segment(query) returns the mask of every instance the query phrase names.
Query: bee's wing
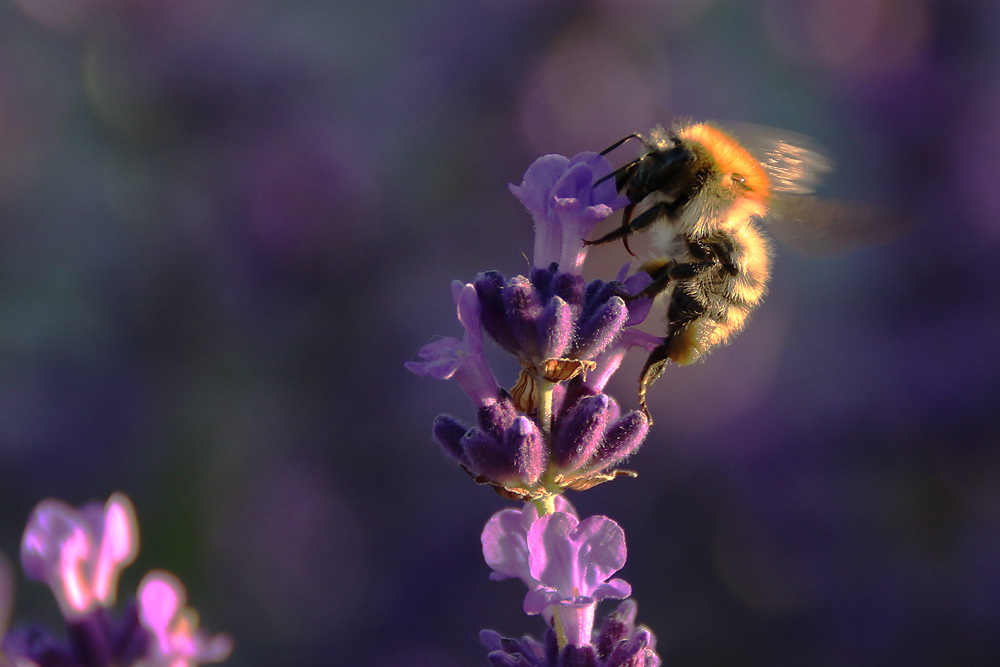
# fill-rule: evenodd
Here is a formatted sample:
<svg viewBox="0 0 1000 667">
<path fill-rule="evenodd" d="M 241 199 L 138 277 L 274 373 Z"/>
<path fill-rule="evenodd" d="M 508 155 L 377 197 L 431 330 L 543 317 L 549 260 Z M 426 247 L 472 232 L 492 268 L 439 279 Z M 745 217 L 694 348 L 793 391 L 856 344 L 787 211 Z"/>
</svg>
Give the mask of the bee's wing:
<svg viewBox="0 0 1000 667">
<path fill-rule="evenodd" d="M 741 123 L 727 123 L 727 129 L 731 128 L 733 135 L 767 171 L 772 193 L 811 194 L 824 176 L 832 170 L 833 162 L 813 139 L 797 133 L 763 126 Z"/>
<path fill-rule="evenodd" d="M 813 255 L 842 253 L 856 248 L 887 243 L 903 235 L 910 228 L 903 216 L 883 207 L 859 202 L 787 194 L 774 196 L 770 213 L 765 220 L 767 231 L 780 241 L 798 251 Z"/>
</svg>

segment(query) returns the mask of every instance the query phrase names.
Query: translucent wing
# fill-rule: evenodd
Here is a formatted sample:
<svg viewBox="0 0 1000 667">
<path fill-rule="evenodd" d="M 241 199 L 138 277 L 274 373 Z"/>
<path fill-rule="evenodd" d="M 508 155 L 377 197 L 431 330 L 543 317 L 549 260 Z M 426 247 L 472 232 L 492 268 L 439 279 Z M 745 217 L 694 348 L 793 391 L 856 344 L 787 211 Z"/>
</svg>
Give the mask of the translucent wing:
<svg viewBox="0 0 1000 667">
<path fill-rule="evenodd" d="M 801 134 L 768 127 L 742 123 L 726 124 L 732 134 L 765 168 L 768 174 L 772 192 L 791 194 L 811 194 L 824 176 L 832 170 L 833 163 L 813 139 Z"/>
<path fill-rule="evenodd" d="M 771 212 L 766 221 L 767 231 L 784 244 L 807 254 L 837 254 L 856 248 L 889 242 L 903 235 L 909 227 L 902 215 L 884 208 L 859 202 L 822 198 L 811 196 L 823 178 L 833 169 L 834 163 L 816 141 L 803 134 L 753 124 L 735 123 L 730 125 L 734 137 L 767 169 L 772 193 Z"/>
<path fill-rule="evenodd" d="M 825 255 L 841 253 L 857 248 L 887 243 L 905 234 L 910 227 L 903 215 L 883 207 L 859 202 L 794 195 L 780 195 L 773 198 L 771 215 L 766 219 L 766 230 L 782 243 L 798 251 L 813 255 Z"/>
</svg>

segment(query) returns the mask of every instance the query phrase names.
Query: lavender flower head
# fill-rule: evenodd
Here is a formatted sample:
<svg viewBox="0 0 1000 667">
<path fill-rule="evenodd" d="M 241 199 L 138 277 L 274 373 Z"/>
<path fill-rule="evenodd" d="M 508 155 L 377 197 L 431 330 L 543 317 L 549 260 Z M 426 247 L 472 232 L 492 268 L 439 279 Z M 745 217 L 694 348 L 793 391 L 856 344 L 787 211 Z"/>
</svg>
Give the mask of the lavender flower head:
<svg viewBox="0 0 1000 667">
<path fill-rule="evenodd" d="M 656 344 L 632 328 L 648 314 L 650 299 L 634 298 L 651 280 L 645 272 L 627 276 L 624 269 L 614 281 L 593 280 L 587 285 L 580 274 L 587 249 L 584 243 L 596 224 L 626 202 L 616 194 L 609 163 L 599 154 L 583 153 L 571 159 L 556 155 L 543 156 L 529 167 L 520 186 L 510 186 L 534 218 L 536 235 L 534 265 L 529 275 L 507 279 L 497 271 L 482 272 L 473 283 L 452 283 L 452 293 L 465 334 L 463 340 L 444 337 L 419 350 L 422 361 L 405 364 L 409 371 L 441 379 L 455 378 L 477 408 L 477 425 L 471 427 L 448 415 L 438 416 L 433 433 L 446 452 L 479 482 L 492 485 L 507 498 L 540 499 L 569 489 L 582 490 L 628 472 L 614 467 L 637 450 L 649 428 L 648 416 L 640 412 L 623 413 L 615 400 L 601 392 L 629 346 Z M 502 390 L 484 354 L 483 332 L 520 361 L 521 373 L 510 391 Z"/>
<path fill-rule="evenodd" d="M 184 607 L 186 593 L 178 580 L 168 573 L 153 571 L 140 584 L 138 599 L 127 603 L 118 616 L 113 611 L 120 571 L 133 561 L 138 551 L 138 527 L 133 506 L 125 494 L 115 493 L 103 506 L 94 502 L 77 509 L 55 499 L 44 500 L 34 509 L 22 538 L 21 559 L 26 576 L 48 584 L 66 621 L 66 641 L 61 641 L 42 628 L 31 626 L 18 627 L 3 636 L 0 651 L 17 665 L 44 667 L 185 667 L 224 660 L 231 651 L 231 640 L 222 634 L 211 638 L 198 630 L 196 613 Z"/>
</svg>

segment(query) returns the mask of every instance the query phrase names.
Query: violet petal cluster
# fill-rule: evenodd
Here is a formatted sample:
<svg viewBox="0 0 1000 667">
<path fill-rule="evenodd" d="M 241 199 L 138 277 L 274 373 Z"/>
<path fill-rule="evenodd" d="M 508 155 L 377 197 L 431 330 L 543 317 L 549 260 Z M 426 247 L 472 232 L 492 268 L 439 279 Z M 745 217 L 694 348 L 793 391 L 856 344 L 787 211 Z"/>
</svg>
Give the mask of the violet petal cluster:
<svg viewBox="0 0 1000 667">
<path fill-rule="evenodd" d="M 649 310 L 650 299 L 623 299 L 638 293 L 651 280 L 646 273 L 638 274 L 626 282 L 595 280 L 586 285 L 581 276 L 561 270 L 555 262 L 546 268 L 532 268 L 529 279 L 519 275 L 507 280 L 498 270 L 481 273 L 473 282 L 478 296 L 483 330 L 504 349 L 518 358 L 522 365 L 540 367 L 549 359 L 589 360 L 601 352 L 619 335 L 626 324 L 640 322 Z M 551 377 L 555 381 L 567 378 Z"/>
<path fill-rule="evenodd" d="M 116 492 L 104 505 L 93 503 L 77 509 L 55 499 L 43 500 L 33 511 L 22 539 L 21 558 L 26 576 L 46 583 L 51 589 L 66 620 L 66 639 L 58 639 L 42 627 L 18 626 L 3 636 L 0 652 L 15 663 L 43 667 L 188 667 L 226 659 L 233 644 L 225 634 L 210 637 L 198 630 L 196 612 L 184 606 L 185 590 L 175 577 L 159 570 L 149 573 L 140 585 L 137 599 L 127 603 L 118 615 L 113 610 L 120 570 L 133 561 L 138 550 L 138 527 L 132 504 L 126 496 Z"/>
<path fill-rule="evenodd" d="M 433 434 L 447 454 L 481 483 L 491 484 L 509 498 L 525 500 L 539 497 L 561 489 L 583 490 L 622 474 L 634 474 L 615 467 L 638 450 L 648 433 L 649 419 L 639 410 L 622 415 L 617 401 L 605 394 L 591 394 L 580 383 L 555 393 L 552 432 L 544 436 L 536 422 L 518 411 L 511 398 L 504 393 L 496 403 L 477 409 L 477 426 L 470 427 L 448 414 L 440 415 L 434 421 Z"/>
</svg>

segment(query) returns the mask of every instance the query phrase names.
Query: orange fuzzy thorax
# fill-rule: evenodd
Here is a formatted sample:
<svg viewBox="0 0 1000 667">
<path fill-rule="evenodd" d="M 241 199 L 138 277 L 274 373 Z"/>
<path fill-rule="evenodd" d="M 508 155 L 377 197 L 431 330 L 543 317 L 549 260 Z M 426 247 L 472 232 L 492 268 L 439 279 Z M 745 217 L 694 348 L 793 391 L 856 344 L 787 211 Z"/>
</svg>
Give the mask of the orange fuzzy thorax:
<svg viewBox="0 0 1000 667">
<path fill-rule="evenodd" d="M 714 160 L 719 171 L 725 174 L 740 174 L 745 180 L 745 184 L 748 189 L 747 196 L 754 196 L 760 200 L 768 199 L 770 192 L 769 179 L 763 166 L 733 138 L 724 132 L 708 124 L 702 123 L 676 129 L 676 135 L 684 140 L 698 143 L 704 147 L 710 157 Z"/>
</svg>

